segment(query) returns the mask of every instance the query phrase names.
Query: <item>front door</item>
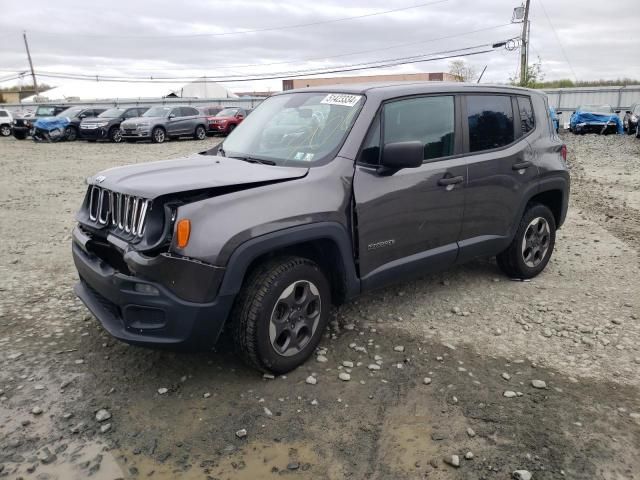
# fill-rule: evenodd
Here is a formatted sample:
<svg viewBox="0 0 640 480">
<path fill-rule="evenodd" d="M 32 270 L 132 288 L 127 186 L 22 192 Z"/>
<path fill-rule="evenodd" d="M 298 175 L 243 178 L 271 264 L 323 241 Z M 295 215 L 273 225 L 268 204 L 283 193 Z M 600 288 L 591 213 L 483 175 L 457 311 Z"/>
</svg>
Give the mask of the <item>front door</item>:
<svg viewBox="0 0 640 480">
<path fill-rule="evenodd" d="M 458 248 L 457 243 L 462 221 L 466 175 L 465 160 L 456 155 L 462 150 L 461 139 L 457 138 L 456 117 L 456 99 L 454 95 L 417 97 L 386 102 L 380 115 L 371 128 L 356 167 L 354 182 L 359 258 L 359 268 L 363 289 L 373 288 L 410 274 L 424 274 L 447 267 L 455 262 Z M 380 153 L 388 143 L 417 140 L 424 144 L 424 162 L 420 167 L 403 169 L 392 174 L 381 174 L 377 169 Z"/>
</svg>

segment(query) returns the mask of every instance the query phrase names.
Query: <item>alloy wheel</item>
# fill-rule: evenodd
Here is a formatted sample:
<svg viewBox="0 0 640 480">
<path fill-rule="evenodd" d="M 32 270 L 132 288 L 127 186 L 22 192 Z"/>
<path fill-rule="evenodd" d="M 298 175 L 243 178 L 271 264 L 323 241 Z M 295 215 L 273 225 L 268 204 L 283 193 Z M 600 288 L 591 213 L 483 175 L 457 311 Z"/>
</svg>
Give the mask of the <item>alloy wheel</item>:
<svg viewBox="0 0 640 480">
<path fill-rule="evenodd" d="M 270 318 L 269 329 L 269 338 L 272 347 L 277 354 L 287 357 L 297 354 L 305 348 L 315 333 L 319 323 L 322 307 L 320 293 L 316 285 L 306 280 L 300 280 L 293 283 L 283 290 L 276 302 Z"/>
<path fill-rule="evenodd" d="M 5 125 L 4 125 L 0 127 L 0 135 L 5 136 L 10 136 L 11 134 L 11 129 L 9 126 Z"/>
<path fill-rule="evenodd" d="M 525 231 L 522 241 L 521 253 L 524 262 L 529 268 L 534 268 L 540 264 L 546 256 L 548 252 L 551 238 L 549 225 L 546 219 L 542 217 L 537 217 L 530 222 Z"/>
<path fill-rule="evenodd" d="M 157 143 L 162 143 L 165 139 L 165 134 L 163 130 L 159 128 L 155 131 L 154 136 L 154 138 Z"/>
</svg>

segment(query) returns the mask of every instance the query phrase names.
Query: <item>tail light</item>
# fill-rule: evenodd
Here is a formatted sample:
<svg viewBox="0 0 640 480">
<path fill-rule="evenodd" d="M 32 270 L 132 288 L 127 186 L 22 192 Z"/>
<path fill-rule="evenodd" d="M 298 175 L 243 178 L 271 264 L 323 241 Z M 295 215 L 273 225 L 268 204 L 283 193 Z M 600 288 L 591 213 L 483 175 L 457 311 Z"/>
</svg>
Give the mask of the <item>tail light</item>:
<svg viewBox="0 0 640 480">
<path fill-rule="evenodd" d="M 567 149 L 566 145 L 563 144 L 561 148 L 561 154 L 564 161 L 566 162 L 567 158 Z"/>
</svg>

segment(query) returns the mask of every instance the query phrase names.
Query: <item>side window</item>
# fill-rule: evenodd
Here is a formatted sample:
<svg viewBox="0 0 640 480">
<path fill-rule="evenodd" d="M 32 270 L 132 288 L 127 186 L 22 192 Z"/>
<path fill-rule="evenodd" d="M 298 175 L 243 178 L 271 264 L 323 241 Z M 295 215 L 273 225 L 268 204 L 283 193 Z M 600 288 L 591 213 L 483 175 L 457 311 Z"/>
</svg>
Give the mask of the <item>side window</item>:
<svg viewBox="0 0 640 480">
<path fill-rule="evenodd" d="M 503 95 L 468 95 L 466 99 L 469 134 L 469 146 L 470 152 L 475 152 L 497 148 L 508 145 L 514 141 L 514 118 L 511 97 Z"/>
<path fill-rule="evenodd" d="M 635 106 L 634 113 L 635 115 L 640 116 L 640 104 L 638 104 Z"/>
<path fill-rule="evenodd" d="M 524 97 L 518 96 L 517 101 L 520 117 L 521 127 L 523 136 L 535 128 L 535 118 L 531 101 L 530 97 Z"/>
<path fill-rule="evenodd" d="M 421 141 L 424 145 L 424 160 L 430 160 L 454 154 L 454 96 L 434 96 L 432 97 L 422 97 L 396 101 L 386 104 L 384 108 L 384 144 L 409 141 Z"/>
<path fill-rule="evenodd" d="M 138 110 L 136 109 L 131 109 L 124 112 L 124 113 L 123 117 L 129 119 L 127 118 L 132 118 L 138 116 Z"/>
<path fill-rule="evenodd" d="M 184 107 L 182 108 L 184 116 L 197 116 L 200 114 L 199 113 L 195 108 L 191 107 Z"/>
<path fill-rule="evenodd" d="M 380 124 L 380 116 L 376 116 L 365 138 L 360 155 L 360 161 L 372 165 L 378 165 L 380 156 L 380 135 L 381 131 Z"/>
<path fill-rule="evenodd" d="M 180 107 L 176 107 L 171 110 L 170 114 L 174 115 L 177 118 L 182 116 L 182 112 Z"/>
</svg>

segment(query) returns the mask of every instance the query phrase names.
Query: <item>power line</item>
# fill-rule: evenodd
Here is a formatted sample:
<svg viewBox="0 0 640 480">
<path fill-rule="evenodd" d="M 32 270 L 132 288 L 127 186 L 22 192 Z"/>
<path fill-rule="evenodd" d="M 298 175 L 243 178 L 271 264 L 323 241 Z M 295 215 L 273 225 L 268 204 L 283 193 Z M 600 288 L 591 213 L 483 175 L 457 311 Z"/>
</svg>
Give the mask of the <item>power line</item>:
<svg viewBox="0 0 640 480">
<path fill-rule="evenodd" d="M 260 77 L 277 75 L 277 78 L 284 78 L 293 76 L 322 74 L 342 69 L 357 70 L 359 69 L 373 68 L 375 64 L 397 64 L 412 63 L 412 60 L 423 61 L 426 57 L 456 53 L 461 56 L 467 51 L 490 47 L 492 43 L 486 43 L 468 47 L 439 51 L 406 57 L 398 57 L 358 63 L 353 63 L 321 68 L 292 70 L 274 73 L 265 73 L 242 76 L 216 76 L 202 75 L 196 76 L 145 77 L 135 76 L 118 76 L 83 74 L 72 74 L 59 72 L 39 71 L 39 75 L 61 78 L 94 81 L 126 81 L 142 83 L 188 81 L 212 81 L 223 82 L 238 78 L 250 80 Z"/>
<path fill-rule="evenodd" d="M 573 68 L 570 62 L 555 28 L 552 23 L 550 18 L 542 1 L 543 0 L 538 0 L 542 8 L 544 14 L 548 21 L 555 36 L 563 56 L 571 71 L 573 75 L 575 81 L 577 81 L 577 77 Z"/>
<path fill-rule="evenodd" d="M 415 9 L 446 2 L 450 0 L 437 0 L 434 1 L 388 10 L 366 14 L 321 21 L 287 25 L 276 27 L 269 27 L 257 29 L 211 33 L 178 34 L 172 35 L 125 35 L 103 34 L 74 33 L 60 32 L 34 31 L 29 31 L 38 35 L 57 36 L 77 36 L 96 38 L 135 38 L 139 39 L 146 38 L 189 38 L 216 37 L 284 30 L 294 29 L 314 26 L 366 18 Z"/>
<path fill-rule="evenodd" d="M 485 48 L 484 50 L 462 53 L 457 53 L 449 55 L 442 55 L 432 58 L 423 58 L 412 60 L 393 61 L 385 64 L 364 66 L 354 66 L 321 71 L 305 72 L 300 72 L 294 75 L 290 73 L 267 74 L 261 77 L 257 77 L 221 78 L 215 81 L 222 83 L 234 83 L 289 78 L 293 76 L 302 77 L 317 75 L 358 71 L 410 64 L 428 62 L 447 59 L 478 55 L 494 51 L 494 48 Z M 60 75 L 39 73 L 38 75 L 47 78 L 59 78 L 89 81 L 98 81 L 122 83 L 175 83 L 177 80 L 137 80 L 115 79 L 96 79 L 72 77 L 67 75 Z M 213 81 L 211 77 L 201 77 L 192 79 L 192 83 L 203 83 L 209 81 Z"/>
</svg>

